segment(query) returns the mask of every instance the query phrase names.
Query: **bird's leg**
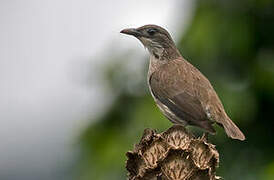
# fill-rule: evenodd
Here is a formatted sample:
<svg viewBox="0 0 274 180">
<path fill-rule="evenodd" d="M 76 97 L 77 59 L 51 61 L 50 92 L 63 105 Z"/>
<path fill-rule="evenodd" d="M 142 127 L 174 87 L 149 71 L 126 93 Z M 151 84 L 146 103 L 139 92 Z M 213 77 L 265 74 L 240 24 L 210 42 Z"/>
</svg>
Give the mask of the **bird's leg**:
<svg viewBox="0 0 274 180">
<path fill-rule="evenodd" d="M 206 141 L 208 142 L 208 138 L 209 134 L 207 131 L 205 134 Z"/>
</svg>

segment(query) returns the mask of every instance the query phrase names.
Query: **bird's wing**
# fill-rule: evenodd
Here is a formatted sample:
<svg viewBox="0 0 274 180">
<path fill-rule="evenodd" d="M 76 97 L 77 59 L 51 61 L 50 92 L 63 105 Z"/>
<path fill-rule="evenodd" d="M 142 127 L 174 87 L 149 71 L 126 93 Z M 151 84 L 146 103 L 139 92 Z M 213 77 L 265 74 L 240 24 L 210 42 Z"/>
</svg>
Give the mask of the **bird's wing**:
<svg viewBox="0 0 274 180">
<path fill-rule="evenodd" d="M 168 107 L 176 116 L 192 125 L 196 125 L 197 126 L 205 129 L 210 132 L 214 133 L 215 131 L 212 126 L 212 122 L 208 118 L 207 113 L 205 109 L 202 104 L 201 99 L 202 97 L 205 101 L 210 98 L 208 96 L 211 94 L 207 91 L 211 91 L 212 87 L 208 81 L 196 68 L 186 61 L 180 58 L 181 59 L 174 60 L 164 65 L 163 65 L 152 74 L 149 81 L 153 95 L 162 103 Z"/>
</svg>

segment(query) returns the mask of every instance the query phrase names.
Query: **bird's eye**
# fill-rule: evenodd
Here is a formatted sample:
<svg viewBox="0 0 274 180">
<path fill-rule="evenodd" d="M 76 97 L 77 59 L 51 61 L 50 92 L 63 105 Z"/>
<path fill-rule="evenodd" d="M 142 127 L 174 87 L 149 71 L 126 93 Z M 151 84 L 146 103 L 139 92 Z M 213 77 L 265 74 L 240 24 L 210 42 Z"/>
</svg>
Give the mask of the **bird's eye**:
<svg viewBox="0 0 274 180">
<path fill-rule="evenodd" d="M 156 30 L 152 28 L 151 28 L 147 30 L 147 33 L 151 36 L 155 34 L 156 32 Z"/>
</svg>

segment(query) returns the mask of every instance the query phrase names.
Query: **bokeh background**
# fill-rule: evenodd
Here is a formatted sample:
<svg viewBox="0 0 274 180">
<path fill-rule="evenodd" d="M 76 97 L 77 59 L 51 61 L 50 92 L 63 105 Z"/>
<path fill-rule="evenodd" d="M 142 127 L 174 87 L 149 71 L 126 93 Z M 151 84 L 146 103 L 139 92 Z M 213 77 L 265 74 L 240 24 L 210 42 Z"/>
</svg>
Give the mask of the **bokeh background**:
<svg viewBox="0 0 274 180">
<path fill-rule="evenodd" d="M 242 130 L 247 137 L 247 141 L 241 142 L 227 138 L 223 130 L 217 127 L 217 136 L 210 136 L 210 141 L 215 144 L 220 154 L 220 167 L 217 174 L 227 179 L 256 180 L 274 180 L 274 121 L 273 117 L 274 103 L 274 2 L 270 0 L 186 0 L 116 1 L 61 0 L 57 1 L 15 0 L 1 0 L 0 5 L 0 116 L 0 180 L 51 180 L 70 179 L 85 180 L 126 179 L 125 163 L 126 159 L 125 152 L 133 148 L 133 144 L 138 142 L 144 129 L 148 127 L 163 131 L 172 125 L 160 112 L 155 105 L 146 85 L 146 73 L 148 66 L 148 54 L 136 39 L 118 33 L 122 28 L 135 27 L 151 23 L 161 25 L 169 30 L 184 57 L 204 73 L 213 84 L 231 118 Z M 200 130 L 192 129 L 195 133 L 200 134 Z"/>
</svg>

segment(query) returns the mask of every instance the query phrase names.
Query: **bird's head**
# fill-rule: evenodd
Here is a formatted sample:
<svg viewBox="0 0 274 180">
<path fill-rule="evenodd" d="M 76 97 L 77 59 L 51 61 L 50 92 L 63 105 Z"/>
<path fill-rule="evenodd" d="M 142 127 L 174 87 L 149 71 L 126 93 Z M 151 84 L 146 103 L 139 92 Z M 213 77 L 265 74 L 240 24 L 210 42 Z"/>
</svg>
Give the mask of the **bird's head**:
<svg viewBox="0 0 274 180">
<path fill-rule="evenodd" d="M 121 33 L 131 35 L 135 37 L 140 40 L 145 47 L 149 50 L 150 54 L 154 56 L 158 59 L 162 56 L 167 54 L 169 51 L 173 51 L 177 53 L 177 49 L 168 31 L 161 27 L 156 25 L 145 25 L 138 28 L 131 28 L 122 30 Z"/>
</svg>

